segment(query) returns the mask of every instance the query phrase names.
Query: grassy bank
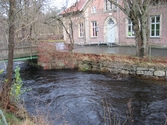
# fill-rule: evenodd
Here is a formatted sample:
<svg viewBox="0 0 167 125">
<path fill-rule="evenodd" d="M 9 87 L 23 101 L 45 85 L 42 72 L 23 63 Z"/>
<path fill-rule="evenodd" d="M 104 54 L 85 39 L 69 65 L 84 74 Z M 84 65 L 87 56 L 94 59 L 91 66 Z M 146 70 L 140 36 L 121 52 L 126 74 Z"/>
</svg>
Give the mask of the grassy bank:
<svg viewBox="0 0 167 125">
<path fill-rule="evenodd" d="M 18 116 L 10 112 L 5 111 L 7 112 L 5 112 L 1 107 L 0 109 L 2 112 L 2 114 L 0 116 L 0 125 L 6 125 L 5 122 L 7 122 L 7 125 L 35 125 L 35 123 L 30 120 L 25 114 L 25 116 L 21 115 L 23 116 Z"/>
<path fill-rule="evenodd" d="M 38 111 L 37 112 L 36 116 L 30 116 L 27 112 L 23 107 L 20 107 L 18 111 L 13 113 L 14 112 L 12 112 L 8 110 L 4 111 L 6 110 L 3 110 L 0 106 L 0 112 L 3 112 L 1 113 L 0 114 L 0 125 L 48 125 L 52 125 L 52 121 L 49 121 L 48 119 L 48 115 L 47 117 L 45 113 L 45 116 L 42 112 Z M 6 124 L 5 123 L 6 121 Z"/>
</svg>

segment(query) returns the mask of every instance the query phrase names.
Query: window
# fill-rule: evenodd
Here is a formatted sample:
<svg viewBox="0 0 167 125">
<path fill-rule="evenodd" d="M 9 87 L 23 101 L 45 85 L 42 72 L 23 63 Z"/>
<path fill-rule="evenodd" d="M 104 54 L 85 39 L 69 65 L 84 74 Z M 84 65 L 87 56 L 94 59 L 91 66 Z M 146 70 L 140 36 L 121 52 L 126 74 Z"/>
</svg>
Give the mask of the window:
<svg viewBox="0 0 167 125">
<path fill-rule="evenodd" d="M 159 37 L 160 35 L 160 16 L 151 16 L 150 21 L 151 21 L 150 24 L 150 36 L 153 37 Z"/>
<path fill-rule="evenodd" d="M 97 29 L 96 31 L 97 26 L 97 22 L 96 21 L 92 21 L 92 37 L 96 37 L 97 35 Z"/>
<path fill-rule="evenodd" d="M 94 6 L 92 7 L 91 8 L 91 13 L 96 13 L 96 7 Z"/>
<path fill-rule="evenodd" d="M 105 10 L 116 10 L 117 8 L 117 6 L 116 6 L 111 2 L 107 0 L 105 0 Z M 117 0 L 114 1 L 117 2 Z"/>
<path fill-rule="evenodd" d="M 83 37 L 84 35 L 84 27 L 83 23 L 80 23 L 79 26 L 79 37 Z"/>
<path fill-rule="evenodd" d="M 108 21 L 109 26 L 110 24 L 114 24 L 114 21 L 110 18 Z"/>
<path fill-rule="evenodd" d="M 134 37 L 135 35 L 134 34 L 132 21 L 129 19 L 128 20 L 128 35 L 127 33 L 128 37 Z"/>
</svg>

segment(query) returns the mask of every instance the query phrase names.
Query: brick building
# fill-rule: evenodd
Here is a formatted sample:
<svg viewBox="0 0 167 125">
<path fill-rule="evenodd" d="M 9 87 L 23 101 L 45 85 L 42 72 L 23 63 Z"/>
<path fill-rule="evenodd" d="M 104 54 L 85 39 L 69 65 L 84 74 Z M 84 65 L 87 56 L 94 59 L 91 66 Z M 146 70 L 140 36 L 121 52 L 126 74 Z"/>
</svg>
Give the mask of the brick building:
<svg viewBox="0 0 167 125">
<path fill-rule="evenodd" d="M 69 21 L 68 20 L 71 13 L 72 24 L 75 44 L 99 44 L 104 43 L 109 44 L 114 43 L 120 45 L 135 45 L 135 41 L 134 37 L 133 26 L 131 22 L 123 12 L 117 7 L 111 3 L 107 0 L 81 0 L 77 2 L 74 5 L 63 12 L 64 17 L 64 21 L 67 27 L 69 25 Z M 150 5 L 149 25 L 150 27 L 150 38 L 149 45 L 157 47 L 167 47 L 167 6 L 165 5 L 160 4 L 156 5 Z M 69 42 L 69 38 L 67 36 L 65 32 L 64 33 L 64 38 L 66 42 Z M 122 0 L 117 0 L 118 3 L 121 3 Z"/>
</svg>

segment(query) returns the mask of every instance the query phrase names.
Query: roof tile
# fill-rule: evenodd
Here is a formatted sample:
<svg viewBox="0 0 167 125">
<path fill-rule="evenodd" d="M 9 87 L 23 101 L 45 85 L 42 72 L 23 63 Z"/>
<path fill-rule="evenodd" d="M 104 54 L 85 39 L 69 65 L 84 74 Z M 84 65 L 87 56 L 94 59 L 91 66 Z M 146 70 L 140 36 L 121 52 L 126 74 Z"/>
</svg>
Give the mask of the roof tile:
<svg viewBox="0 0 167 125">
<path fill-rule="evenodd" d="M 85 4 L 87 0 L 80 0 L 78 1 L 72 5 L 72 6 L 68 8 L 64 11 L 61 13 L 64 14 L 72 12 L 81 11 L 81 10 Z"/>
</svg>

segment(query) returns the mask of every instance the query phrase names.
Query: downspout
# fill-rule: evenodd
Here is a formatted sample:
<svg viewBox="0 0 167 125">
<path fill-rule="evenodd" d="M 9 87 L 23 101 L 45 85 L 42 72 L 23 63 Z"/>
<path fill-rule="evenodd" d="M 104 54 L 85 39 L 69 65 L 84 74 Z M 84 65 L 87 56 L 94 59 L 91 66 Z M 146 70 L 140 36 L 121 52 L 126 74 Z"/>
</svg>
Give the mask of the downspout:
<svg viewBox="0 0 167 125">
<path fill-rule="evenodd" d="M 118 40 L 118 44 L 119 44 L 120 38 L 119 38 L 119 32 L 121 31 L 119 30 L 119 25 L 118 24 L 120 24 L 120 20 L 119 20 L 119 23 L 118 23 L 118 6 L 116 12 L 117 12 L 117 40 Z M 119 0 L 117 2 L 119 2 Z M 118 31 L 119 30 L 119 31 Z"/>
<path fill-rule="evenodd" d="M 118 42 L 120 46 L 120 12 L 121 12 L 117 6 L 117 15 L 119 10 L 119 20 L 118 31 L 119 29 L 118 34 Z M 118 1 L 119 3 L 119 0 Z"/>
<path fill-rule="evenodd" d="M 86 25 L 86 20 L 84 16 L 84 35 L 85 39 L 84 44 L 86 44 L 87 39 L 86 34 L 87 36 L 86 31 L 86 27 L 85 23 Z"/>
</svg>

